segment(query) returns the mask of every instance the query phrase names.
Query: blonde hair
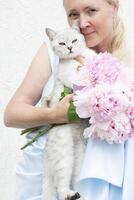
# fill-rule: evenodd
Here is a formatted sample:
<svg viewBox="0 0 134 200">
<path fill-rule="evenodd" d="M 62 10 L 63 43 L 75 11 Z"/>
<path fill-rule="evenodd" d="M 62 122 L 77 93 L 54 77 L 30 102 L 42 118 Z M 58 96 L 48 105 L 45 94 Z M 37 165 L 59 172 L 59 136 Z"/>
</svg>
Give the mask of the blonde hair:
<svg viewBox="0 0 134 200">
<path fill-rule="evenodd" d="M 118 16 L 120 15 L 115 15 L 113 19 L 114 20 L 113 23 L 113 27 L 114 35 L 112 40 L 110 52 L 114 54 L 117 54 L 118 51 L 118 54 L 120 54 L 122 50 L 124 43 L 124 26 L 122 21 L 120 17 Z M 118 3 L 118 0 L 106 0 L 110 5 L 114 6 L 118 5 L 119 1 Z"/>
</svg>

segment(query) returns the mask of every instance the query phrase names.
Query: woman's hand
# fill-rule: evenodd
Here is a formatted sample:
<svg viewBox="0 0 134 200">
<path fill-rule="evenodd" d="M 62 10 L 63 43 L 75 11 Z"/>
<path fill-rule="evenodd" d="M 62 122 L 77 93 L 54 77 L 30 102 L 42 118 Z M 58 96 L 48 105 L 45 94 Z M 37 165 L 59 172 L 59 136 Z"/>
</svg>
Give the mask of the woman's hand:
<svg viewBox="0 0 134 200">
<path fill-rule="evenodd" d="M 74 59 L 77 60 L 80 64 L 84 65 L 86 60 L 84 56 L 78 56 Z"/>
<path fill-rule="evenodd" d="M 67 115 L 68 110 L 70 103 L 73 99 L 73 94 L 68 94 L 70 95 L 65 96 L 62 100 L 57 103 L 50 108 L 51 110 L 51 115 L 52 123 L 60 124 L 61 123 L 69 123 L 69 121 Z"/>
</svg>

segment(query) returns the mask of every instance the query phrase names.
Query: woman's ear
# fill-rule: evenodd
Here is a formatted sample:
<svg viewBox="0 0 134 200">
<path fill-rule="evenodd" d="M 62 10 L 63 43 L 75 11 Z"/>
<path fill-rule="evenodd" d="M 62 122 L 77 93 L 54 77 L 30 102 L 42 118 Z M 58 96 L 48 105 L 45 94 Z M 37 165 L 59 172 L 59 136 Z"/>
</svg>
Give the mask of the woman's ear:
<svg viewBox="0 0 134 200">
<path fill-rule="evenodd" d="M 56 33 L 53 29 L 47 28 L 46 27 L 45 31 L 50 40 L 52 41 L 56 35 Z"/>
</svg>

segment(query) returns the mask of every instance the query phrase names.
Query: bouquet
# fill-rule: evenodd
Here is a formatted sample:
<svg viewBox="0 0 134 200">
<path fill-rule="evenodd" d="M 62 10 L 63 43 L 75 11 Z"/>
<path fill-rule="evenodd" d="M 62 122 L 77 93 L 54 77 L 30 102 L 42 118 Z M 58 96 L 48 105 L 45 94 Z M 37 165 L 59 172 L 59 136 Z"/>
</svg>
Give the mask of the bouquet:
<svg viewBox="0 0 134 200">
<path fill-rule="evenodd" d="M 105 52 L 106 53 L 100 53 L 87 60 L 86 64 L 78 71 L 72 75 L 71 80 L 74 86 L 73 91 L 74 95 L 73 102 L 71 102 L 68 111 L 68 117 L 70 121 L 74 121 L 80 118 L 85 119 L 89 118 L 89 126 L 84 131 L 84 137 L 99 140 L 105 140 L 109 143 L 121 143 L 130 138 L 134 135 L 134 84 L 133 71 L 122 63 L 116 58 L 109 53 Z M 23 149 L 33 142 L 39 137 L 47 132 L 51 128 L 56 125 L 52 124 L 54 125 L 50 125 L 43 130 L 38 132 L 38 134 L 28 143 L 24 147 L 20 148 Z M 71 92 L 70 88 L 65 87 L 63 92 L 60 97 L 62 98 Z M 26 133 L 30 133 L 35 129 L 27 129 L 23 131 L 22 130 L 22 134 Z M 38 127 L 35 128 L 37 131 Z"/>
<path fill-rule="evenodd" d="M 86 65 L 72 77 L 72 81 L 75 86 L 74 89 L 74 104 L 76 108 L 77 115 L 81 118 L 89 118 L 89 126 L 84 131 L 84 136 L 87 138 L 91 138 L 99 140 L 105 140 L 109 143 L 121 143 L 130 138 L 134 135 L 134 83 L 132 71 L 126 66 L 117 59 L 108 53 L 100 53 L 91 59 L 87 61 Z"/>
<path fill-rule="evenodd" d="M 34 132 L 35 131 L 37 131 L 37 134 L 36 135 L 32 137 L 33 138 L 22 147 L 21 146 L 21 150 L 25 149 L 25 148 L 33 143 L 40 137 L 49 131 L 49 130 L 57 125 L 60 125 L 58 124 L 47 124 L 49 125 L 45 126 L 46 127 L 40 130 L 40 128 L 41 128 L 43 127 L 38 127 L 28 128 L 21 131 L 21 135 L 25 135 L 24 134 L 28 135 Z M 79 117 L 75 110 L 75 106 L 74 106 L 73 102 L 71 102 L 68 110 L 68 113 L 67 113 L 69 121 L 71 122 L 75 121 L 79 119 Z M 64 85 L 64 90 L 61 94 L 61 96 L 59 100 L 60 100 L 67 95 L 72 93 L 73 92 L 72 89 L 65 86 Z"/>
</svg>

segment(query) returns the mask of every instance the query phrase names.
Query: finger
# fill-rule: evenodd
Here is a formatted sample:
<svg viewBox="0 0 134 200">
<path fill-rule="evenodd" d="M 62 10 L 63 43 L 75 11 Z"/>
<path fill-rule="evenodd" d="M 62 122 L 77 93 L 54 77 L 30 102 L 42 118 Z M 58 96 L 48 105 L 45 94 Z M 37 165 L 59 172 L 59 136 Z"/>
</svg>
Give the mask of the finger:
<svg viewBox="0 0 134 200">
<path fill-rule="evenodd" d="M 68 94 L 66 97 L 69 102 L 73 100 L 73 94 Z"/>
<path fill-rule="evenodd" d="M 86 60 L 84 56 L 79 56 L 75 58 L 77 61 L 83 65 L 84 65 L 84 64 Z"/>
</svg>

